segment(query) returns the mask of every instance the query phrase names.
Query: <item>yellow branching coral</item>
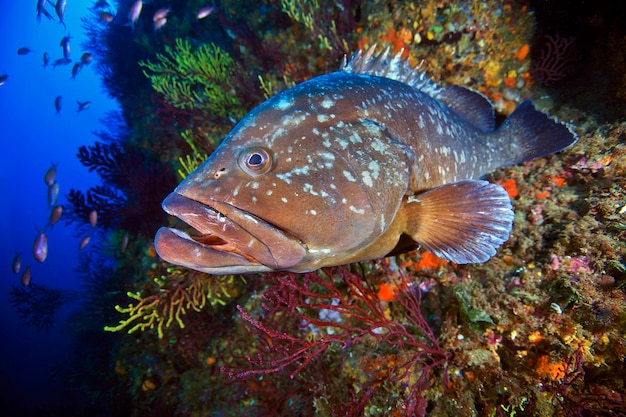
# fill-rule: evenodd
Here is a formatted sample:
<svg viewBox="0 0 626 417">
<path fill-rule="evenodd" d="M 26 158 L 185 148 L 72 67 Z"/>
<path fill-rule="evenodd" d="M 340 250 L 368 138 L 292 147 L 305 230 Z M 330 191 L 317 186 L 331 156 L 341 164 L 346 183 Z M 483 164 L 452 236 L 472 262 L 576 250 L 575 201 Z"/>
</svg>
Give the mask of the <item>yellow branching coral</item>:
<svg viewBox="0 0 626 417">
<path fill-rule="evenodd" d="M 338 32 L 335 21 L 330 13 L 326 13 L 331 6 L 326 6 L 320 8 L 319 0 L 281 0 L 282 10 L 285 13 L 293 20 L 305 26 L 306 29 L 318 39 L 320 49 L 330 51 L 335 49 L 344 52 L 348 52 L 350 48 L 345 39 L 342 39 Z M 333 7 L 340 7 L 334 4 Z M 327 24 L 330 20 L 330 25 Z"/>
<path fill-rule="evenodd" d="M 167 277 L 163 276 L 153 279 L 158 288 L 154 294 L 146 295 L 139 292 L 127 292 L 127 296 L 136 301 L 125 307 L 116 304 L 115 309 L 120 313 L 128 315 L 127 319 L 120 320 L 118 326 L 105 326 L 104 331 L 116 332 L 127 329 L 128 335 L 138 330 L 152 329 L 156 327 L 159 339 L 163 338 L 165 328 L 169 328 L 175 321 L 181 329 L 185 326 L 182 318 L 190 308 L 198 313 L 207 305 L 225 305 L 226 301 L 232 297 L 238 295 L 238 285 L 245 282 L 244 277 L 226 276 L 211 276 L 191 271 L 174 268 L 169 268 Z"/>
<path fill-rule="evenodd" d="M 165 99 L 173 106 L 183 109 L 198 109 L 210 113 L 219 118 L 230 116 L 241 118 L 245 112 L 231 79 L 237 68 L 235 61 L 229 54 L 219 47 L 213 44 L 204 44 L 194 49 L 189 41 L 177 38 L 174 49 L 166 44 L 164 54 L 157 54 L 158 62 L 142 61 L 138 64 L 148 70 L 143 72 L 150 80 L 154 90 L 164 95 Z"/>
<path fill-rule="evenodd" d="M 187 130 L 181 133 L 182 138 L 189 144 L 192 150 L 192 154 L 187 155 L 179 158 L 179 162 L 182 167 L 177 171 L 182 180 L 185 178 L 199 166 L 202 162 L 208 158 L 208 154 L 198 151 L 195 143 L 193 139 L 193 134 L 191 130 Z"/>
</svg>

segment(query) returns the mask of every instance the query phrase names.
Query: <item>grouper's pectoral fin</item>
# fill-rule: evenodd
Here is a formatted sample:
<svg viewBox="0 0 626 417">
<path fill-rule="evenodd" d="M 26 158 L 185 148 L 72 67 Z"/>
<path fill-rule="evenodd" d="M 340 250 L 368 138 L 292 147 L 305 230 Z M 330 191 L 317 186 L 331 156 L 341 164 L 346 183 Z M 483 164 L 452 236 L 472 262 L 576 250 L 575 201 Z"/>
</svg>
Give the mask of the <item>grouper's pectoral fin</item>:
<svg viewBox="0 0 626 417">
<path fill-rule="evenodd" d="M 467 180 L 441 186 L 417 195 L 407 196 L 402 208 L 406 211 L 406 233 L 424 248 L 441 258 L 459 264 L 485 262 L 496 253 L 496 249 L 509 238 L 514 216 L 510 200 L 506 192 L 501 186 L 480 180 Z"/>
</svg>

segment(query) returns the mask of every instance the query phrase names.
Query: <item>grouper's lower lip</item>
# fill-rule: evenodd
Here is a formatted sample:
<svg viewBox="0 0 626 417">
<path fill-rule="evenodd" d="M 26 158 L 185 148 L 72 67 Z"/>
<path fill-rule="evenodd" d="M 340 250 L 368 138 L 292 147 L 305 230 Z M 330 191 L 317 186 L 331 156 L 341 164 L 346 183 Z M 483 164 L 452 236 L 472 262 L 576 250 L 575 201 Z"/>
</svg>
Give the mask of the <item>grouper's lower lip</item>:
<svg viewBox="0 0 626 417">
<path fill-rule="evenodd" d="M 257 272 L 288 268 L 298 263 L 305 255 L 305 248 L 299 241 L 287 236 L 279 229 L 251 215 L 228 204 L 210 201 L 210 206 L 188 198 L 174 191 L 162 202 L 163 209 L 169 214 L 179 218 L 199 232 L 201 236 L 192 236 L 180 230 L 168 228 L 160 228 L 155 238 L 155 247 L 160 257 L 171 263 L 214 274 L 223 274 Z"/>
</svg>

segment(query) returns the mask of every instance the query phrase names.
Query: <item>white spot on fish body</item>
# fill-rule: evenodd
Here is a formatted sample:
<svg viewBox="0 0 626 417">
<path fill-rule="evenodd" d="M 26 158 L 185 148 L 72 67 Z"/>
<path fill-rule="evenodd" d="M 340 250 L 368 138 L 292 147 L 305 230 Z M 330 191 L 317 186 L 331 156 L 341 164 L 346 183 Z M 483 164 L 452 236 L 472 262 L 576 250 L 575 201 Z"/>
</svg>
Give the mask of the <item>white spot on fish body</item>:
<svg viewBox="0 0 626 417">
<path fill-rule="evenodd" d="M 344 170 L 343 173 L 344 177 L 349 181 L 352 182 L 356 182 L 356 180 L 352 174 L 348 171 Z"/>
<path fill-rule="evenodd" d="M 335 104 L 335 101 L 334 101 L 328 97 L 325 97 L 320 103 L 323 108 L 328 109 L 332 108 Z"/>
<path fill-rule="evenodd" d="M 291 184 L 292 181 L 291 181 L 289 173 L 287 174 L 276 174 L 276 177 L 282 180 L 286 183 L 289 184 Z M 272 185 L 276 186 L 275 184 Z"/>
<path fill-rule="evenodd" d="M 280 110 L 286 110 L 292 106 L 293 106 L 294 102 L 293 98 L 289 97 L 283 97 L 276 103 L 276 107 Z"/>
<path fill-rule="evenodd" d="M 310 210 L 310 214 L 314 216 L 318 214 L 317 213 L 316 210 Z"/>
<path fill-rule="evenodd" d="M 363 142 L 361 137 L 360 136 L 357 132 L 353 132 L 351 136 L 349 138 L 350 142 L 355 143 L 361 143 Z"/>
<path fill-rule="evenodd" d="M 323 123 L 328 121 L 329 120 L 329 116 L 324 114 L 318 114 L 317 116 L 317 120 L 319 123 Z"/>
<path fill-rule="evenodd" d="M 363 183 L 369 187 L 371 187 L 373 186 L 373 182 L 369 172 L 367 171 L 363 171 L 361 175 L 362 175 Z"/>
<path fill-rule="evenodd" d="M 380 167 L 377 161 L 373 160 L 368 164 L 368 167 L 371 171 L 371 175 L 374 179 L 378 179 L 380 171 Z"/>
<path fill-rule="evenodd" d="M 281 119 L 281 125 L 285 127 L 296 127 L 302 122 L 306 119 L 309 114 L 307 113 L 295 113 L 297 114 L 292 114 L 285 116 Z"/>
<path fill-rule="evenodd" d="M 349 209 L 354 212 L 358 214 L 364 214 L 365 212 L 365 210 L 363 209 L 358 209 L 355 207 L 351 205 L 350 207 L 349 205 Z"/>
<path fill-rule="evenodd" d="M 311 194 L 312 195 L 317 196 L 320 194 L 313 190 L 313 186 L 311 184 L 307 183 L 305 183 L 303 189 L 304 192 L 307 192 Z"/>
<path fill-rule="evenodd" d="M 342 149 L 343 150 L 344 150 L 348 147 L 348 143 L 347 141 L 340 138 L 336 138 L 335 141 Z"/>
<path fill-rule="evenodd" d="M 283 197 L 281 199 L 282 202 L 287 203 L 288 202 L 287 198 Z"/>
</svg>

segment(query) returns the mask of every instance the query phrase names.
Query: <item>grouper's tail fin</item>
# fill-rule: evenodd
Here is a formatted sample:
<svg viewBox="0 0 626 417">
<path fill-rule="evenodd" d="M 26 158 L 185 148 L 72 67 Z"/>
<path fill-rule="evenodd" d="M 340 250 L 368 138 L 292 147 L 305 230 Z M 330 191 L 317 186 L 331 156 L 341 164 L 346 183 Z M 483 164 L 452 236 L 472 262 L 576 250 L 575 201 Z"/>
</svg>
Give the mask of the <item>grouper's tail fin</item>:
<svg viewBox="0 0 626 417">
<path fill-rule="evenodd" d="M 576 143 L 578 139 L 578 135 L 567 126 L 552 119 L 545 114 L 535 109 L 531 100 L 526 100 L 520 104 L 498 129 L 501 134 L 506 136 L 509 145 L 513 152 L 511 159 L 508 164 L 516 164 L 552 154 L 560 151 Z"/>
</svg>

